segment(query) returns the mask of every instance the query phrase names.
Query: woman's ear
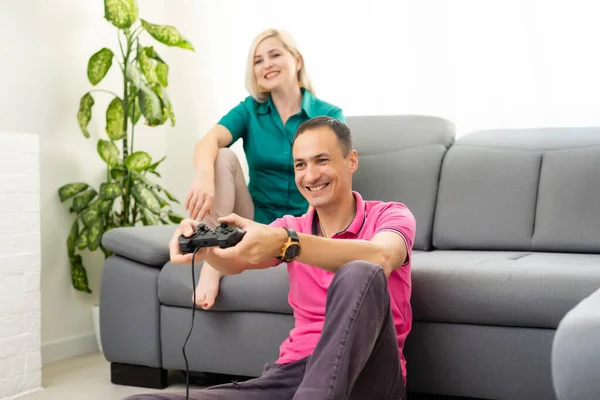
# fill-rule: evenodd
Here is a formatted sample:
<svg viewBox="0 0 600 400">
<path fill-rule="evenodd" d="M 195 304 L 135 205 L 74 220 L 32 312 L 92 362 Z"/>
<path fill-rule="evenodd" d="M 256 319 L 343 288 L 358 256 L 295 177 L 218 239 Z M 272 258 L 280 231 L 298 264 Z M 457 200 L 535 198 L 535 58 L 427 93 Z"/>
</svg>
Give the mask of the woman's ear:
<svg viewBox="0 0 600 400">
<path fill-rule="evenodd" d="M 297 73 L 299 73 L 303 66 L 303 59 L 301 55 L 298 55 L 296 58 L 297 65 L 296 67 Z"/>
</svg>

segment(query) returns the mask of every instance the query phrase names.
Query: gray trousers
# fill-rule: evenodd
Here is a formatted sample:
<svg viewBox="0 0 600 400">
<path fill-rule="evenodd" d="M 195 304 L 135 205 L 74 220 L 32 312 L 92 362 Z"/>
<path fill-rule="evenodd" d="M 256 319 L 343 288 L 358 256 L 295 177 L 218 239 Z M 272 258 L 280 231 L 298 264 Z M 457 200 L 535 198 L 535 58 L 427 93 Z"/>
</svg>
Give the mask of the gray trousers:
<svg viewBox="0 0 600 400">
<path fill-rule="evenodd" d="M 405 400 L 406 396 L 402 378 L 396 333 L 391 312 L 387 280 L 381 267 L 364 261 L 354 261 L 343 266 L 337 271 L 328 290 L 324 328 L 320 339 L 313 353 L 306 358 L 287 364 L 268 365 L 260 377 L 243 382 L 235 382 L 197 390 L 190 390 L 189 398 L 193 400 L 357 400 L 369 399 L 388 400 Z M 157 393 L 130 396 L 125 400 L 185 400 L 185 391 L 177 393 Z"/>
</svg>

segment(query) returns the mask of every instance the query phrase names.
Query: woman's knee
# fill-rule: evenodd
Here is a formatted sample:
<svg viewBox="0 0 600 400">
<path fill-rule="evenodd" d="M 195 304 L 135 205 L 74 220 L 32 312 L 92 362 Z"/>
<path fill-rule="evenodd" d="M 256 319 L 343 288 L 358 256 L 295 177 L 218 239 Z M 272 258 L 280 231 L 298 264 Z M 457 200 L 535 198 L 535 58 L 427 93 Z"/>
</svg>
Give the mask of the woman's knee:
<svg viewBox="0 0 600 400">
<path fill-rule="evenodd" d="M 216 160 L 215 161 L 215 168 L 218 169 L 226 168 L 232 170 L 240 165 L 239 159 L 238 158 L 234 151 L 229 148 L 220 148 L 218 151 Z"/>
</svg>

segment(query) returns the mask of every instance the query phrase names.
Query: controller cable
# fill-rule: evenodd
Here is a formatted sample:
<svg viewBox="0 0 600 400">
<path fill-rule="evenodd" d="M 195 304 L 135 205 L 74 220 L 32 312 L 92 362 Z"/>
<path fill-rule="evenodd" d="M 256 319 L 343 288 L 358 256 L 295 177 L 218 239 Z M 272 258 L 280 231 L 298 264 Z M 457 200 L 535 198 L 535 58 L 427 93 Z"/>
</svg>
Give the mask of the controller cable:
<svg viewBox="0 0 600 400">
<path fill-rule="evenodd" d="M 192 277 L 193 287 L 192 285 L 193 293 L 192 316 L 190 330 L 186 338 L 182 348 L 182 351 L 186 367 L 186 395 L 185 399 L 189 400 L 190 371 L 185 349 L 188 341 L 191 335 L 193 330 L 195 313 L 196 307 L 196 288 L 195 271 L 194 266 L 195 258 L 197 251 L 202 247 L 197 247 L 193 253 L 191 267 Z"/>
</svg>

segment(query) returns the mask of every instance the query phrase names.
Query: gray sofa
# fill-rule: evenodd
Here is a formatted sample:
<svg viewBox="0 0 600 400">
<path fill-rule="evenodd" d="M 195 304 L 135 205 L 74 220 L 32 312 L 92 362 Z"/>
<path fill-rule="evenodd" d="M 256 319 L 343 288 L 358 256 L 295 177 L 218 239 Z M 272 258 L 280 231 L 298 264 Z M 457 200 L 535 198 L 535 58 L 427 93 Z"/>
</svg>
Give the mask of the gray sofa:
<svg viewBox="0 0 600 400">
<path fill-rule="evenodd" d="M 455 140 L 454 124 L 440 118 L 424 116 L 372 116 L 347 118 L 360 156 L 354 187 L 367 199 L 403 201 L 413 212 L 418 223 L 412 262 L 413 327 L 406 344 L 409 392 L 450 395 L 484 399 L 585 399 L 586 390 L 599 399 L 598 380 L 586 381 L 586 365 L 598 365 L 600 347 L 592 316 L 598 328 L 598 303 L 600 283 L 600 128 L 497 130 L 475 132 Z M 167 244 L 174 226 L 114 229 L 103 236 L 103 244 L 116 254 L 106 260 L 101 286 L 100 309 L 101 335 L 105 357 L 111 363 L 113 383 L 165 388 L 167 369 L 186 369 L 181 349 L 191 324 L 192 275 L 189 267 L 169 263 Z M 285 266 L 223 278 L 218 299 L 212 311 L 196 310 L 194 328 L 186 349 L 191 371 L 258 376 L 265 364 L 277 358 L 279 346 L 294 323 L 287 300 L 288 281 Z M 574 351 L 583 353 L 583 357 L 573 357 Z"/>
</svg>

